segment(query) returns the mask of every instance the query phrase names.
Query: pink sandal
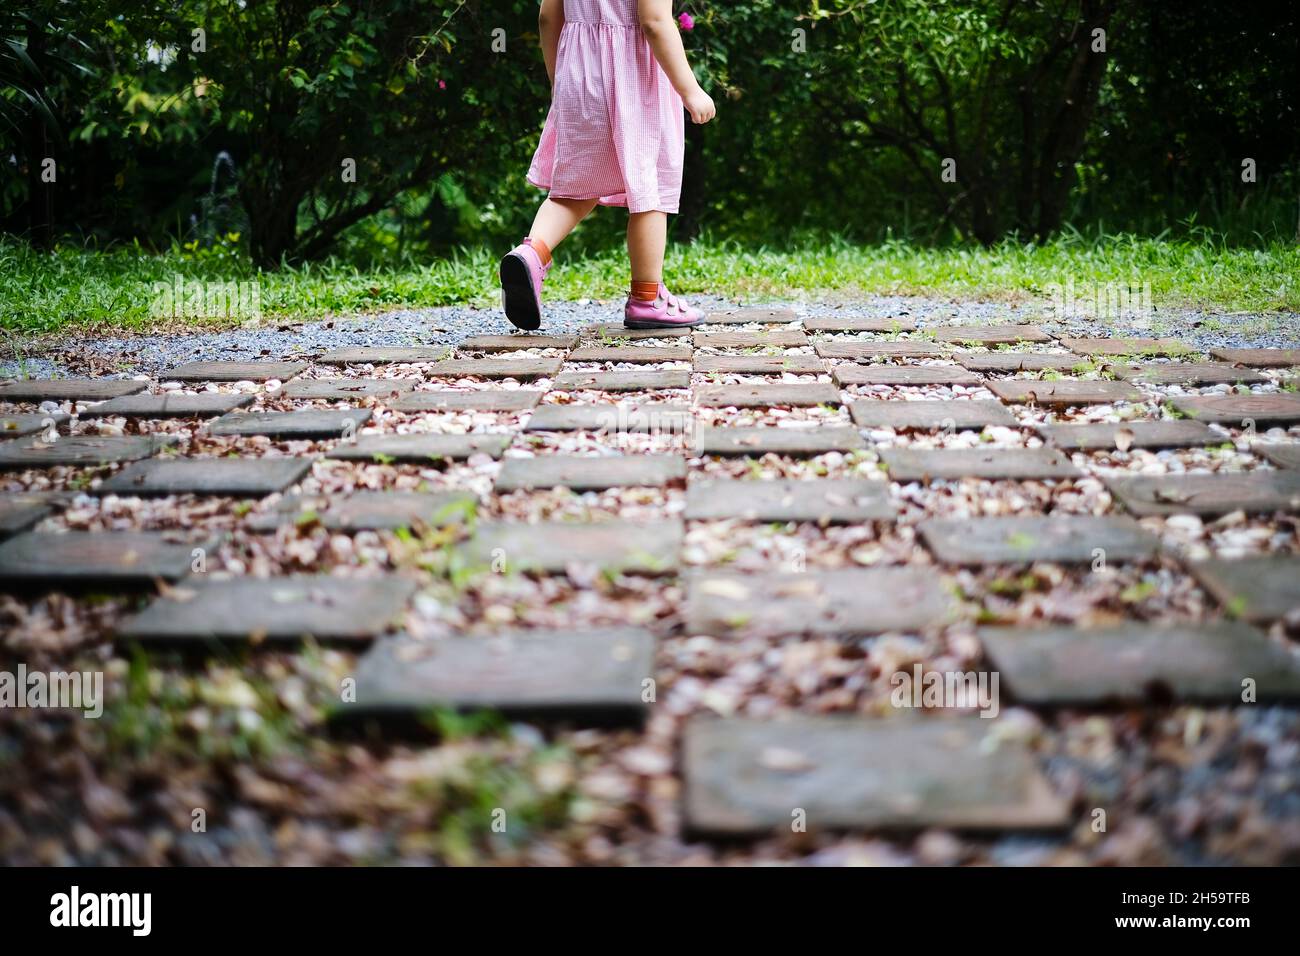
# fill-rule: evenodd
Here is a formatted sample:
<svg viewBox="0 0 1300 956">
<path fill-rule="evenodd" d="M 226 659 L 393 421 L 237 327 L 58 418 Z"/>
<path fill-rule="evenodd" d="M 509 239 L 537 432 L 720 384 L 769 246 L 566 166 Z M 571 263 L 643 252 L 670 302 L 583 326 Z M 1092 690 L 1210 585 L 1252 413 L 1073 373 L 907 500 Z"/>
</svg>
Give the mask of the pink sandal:
<svg viewBox="0 0 1300 956">
<path fill-rule="evenodd" d="M 700 324 L 705 317 L 701 312 L 675 296 L 661 282 L 658 287 L 658 294 L 655 300 L 649 302 L 629 296 L 625 308 L 625 327 L 629 329 L 649 329 L 686 327 Z"/>
<path fill-rule="evenodd" d="M 550 268 L 551 262 L 543 265 L 537 251 L 532 248 L 530 240 L 526 238 L 502 259 L 499 268 L 503 308 L 509 321 L 521 330 L 532 331 L 540 328 L 542 317 L 542 287 Z"/>
</svg>

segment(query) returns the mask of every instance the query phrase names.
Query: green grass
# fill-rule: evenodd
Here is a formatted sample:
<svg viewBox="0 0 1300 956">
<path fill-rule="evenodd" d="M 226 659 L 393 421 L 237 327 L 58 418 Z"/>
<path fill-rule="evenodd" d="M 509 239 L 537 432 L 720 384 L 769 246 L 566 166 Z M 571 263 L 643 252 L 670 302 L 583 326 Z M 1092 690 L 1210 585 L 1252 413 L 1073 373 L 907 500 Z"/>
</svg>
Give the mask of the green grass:
<svg viewBox="0 0 1300 956">
<path fill-rule="evenodd" d="M 1150 284 L 1156 309 L 1186 306 L 1233 312 L 1300 311 L 1300 246 L 1278 242 L 1247 248 L 1226 245 L 1207 234 L 1176 240 L 1114 236 L 1095 238 L 1068 233 L 1043 246 L 1010 242 L 991 247 L 923 247 L 899 241 L 863 246 L 832 238 L 753 247 L 706 240 L 670 248 L 667 269 L 670 283 L 683 294 L 706 292 L 742 299 L 846 299 L 866 293 L 918 294 L 1046 303 L 1048 286 L 1072 280 L 1079 289 L 1102 283 Z M 263 273 L 228 248 L 155 254 L 127 245 L 99 251 L 65 246 L 48 255 L 11 239 L 0 239 L 0 329 L 13 333 L 45 333 L 63 330 L 145 330 L 178 325 L 233 326 L 248 315 L 157 316 L 155 283 L 255 281 L 262 321 L 279 321 L 391 309 L 468 303 L 487 307 L 496 303 L 495 262 L 501 250 L 475 249 L 427 262 L 404 260 L 383 268 L 363 269 L 337 259 Z M 618 248 L 567 260 L 562 248 L 548 284 L 548 295 L 561 299 L 621 297 L 628 277 L 625 255 Z"/>
</svg>

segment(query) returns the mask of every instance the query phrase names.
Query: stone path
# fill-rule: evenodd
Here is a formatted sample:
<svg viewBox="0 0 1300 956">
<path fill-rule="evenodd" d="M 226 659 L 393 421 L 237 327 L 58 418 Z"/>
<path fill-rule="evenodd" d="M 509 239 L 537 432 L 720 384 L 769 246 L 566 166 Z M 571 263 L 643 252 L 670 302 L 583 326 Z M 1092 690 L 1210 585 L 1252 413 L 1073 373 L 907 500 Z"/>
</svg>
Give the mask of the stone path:
<svg viewBox="0 0 1300 956">
<path fill-rule="evenodd" d="M 1061 756 L 1072 706 L 1102 720 L 1118 705 L 1152 709 L 1183 701 L 1244 710 L 1243 680 L 1267 703 L 1300 697 L 1300 666 L 1286 631 L 1300 622 L 1300 415 L 1294 349 L 1191 349 L 1175 338 L 1060 338 L 1031 323 L 962 324 L 920 331 L 909 316 L 816 315 L 762 308 L 724 310 L 694 333 L 625 335 L 618 327 L 589 326 L 579 334 L 481 335 L 448 346 L 358 345 L 247 362 L 189 362 L 153 379 L 14 380 L 0 384 L 0 590 L 31 606 L 56 589 L 83 603 L 87 589 L 128 594 L 106 619 L 118 650 L 176 644 L 204 656 L 342 642 L 357 693 L 331 710 L 333 720 L 401 740 L 430 708 L 488 709 L 554 727 L 627 727 L 593 745 L 617 764 L 626 747 L 659 754 L 673 809 L 655 825 L 674 841 L 813 831 L 1046 831 L 1062 846 L 1087 828 L 1075 774 Z M 948 696 L 896 690 L 918 676 L 912 665 L 942 676 Z M 1001 700 L 980 701 L 977 685 L 999 675 Z"/>
</svg>

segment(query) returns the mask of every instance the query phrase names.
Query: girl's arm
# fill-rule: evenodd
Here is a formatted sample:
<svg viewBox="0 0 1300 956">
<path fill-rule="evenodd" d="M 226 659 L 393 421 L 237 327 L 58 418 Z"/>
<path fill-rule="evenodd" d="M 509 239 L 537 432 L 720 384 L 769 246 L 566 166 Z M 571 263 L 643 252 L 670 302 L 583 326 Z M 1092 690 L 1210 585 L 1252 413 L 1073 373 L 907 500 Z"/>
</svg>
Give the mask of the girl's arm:
<svg viewBox="0 0 1300 956">
<path fill-rule="evenodd" d="M 651 46 L 655 58 L 682 99 L 694 123 L 706 123 L 715 116 L 716 110 L 713 101 L 697 82 L 687 60 L 677 24 L 673 17 L 671 0 L 638 0 L 639 18 L 643 32 Z"/>
<path fill-rule="evenodd" d="M 557 52 L 560 33 L 564 25 L 564 7 L 563 0 L 542 0 L 539 15 L 539 32 L 546 68 L 550 82 L 554 85 Z"/>
</svg>

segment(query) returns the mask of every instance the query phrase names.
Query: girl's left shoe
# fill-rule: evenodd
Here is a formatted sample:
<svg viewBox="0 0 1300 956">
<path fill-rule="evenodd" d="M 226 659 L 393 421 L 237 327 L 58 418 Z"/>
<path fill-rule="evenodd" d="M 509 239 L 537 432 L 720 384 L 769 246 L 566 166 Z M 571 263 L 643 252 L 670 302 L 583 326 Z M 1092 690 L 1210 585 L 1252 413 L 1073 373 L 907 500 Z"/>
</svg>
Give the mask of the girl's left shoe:
<svg viewBox="0 0 1300 956">
<path fill-rule="evenodd" d="M 540 327 L 542 319 L 542 288 L 552 263 L 543 264 L 539 255 L 526 239 L 502 258 L 499 268 L 503 308 L 508 319 L 521 330 L 534 331 Z"/>
<path fill-rule="evenodd" d="M 702 313 L 674 295 L 660 282 L 656 299 L 650 302 L 629 297 L 625 306 L 625 327 L 629 329 L 650 329 L 688 327 L 700 324 L 705 317 Z"/>
</svg>

